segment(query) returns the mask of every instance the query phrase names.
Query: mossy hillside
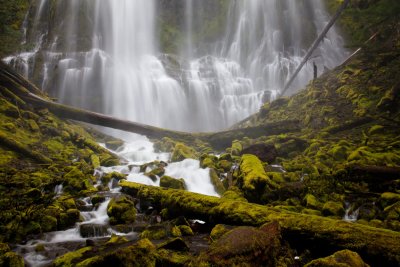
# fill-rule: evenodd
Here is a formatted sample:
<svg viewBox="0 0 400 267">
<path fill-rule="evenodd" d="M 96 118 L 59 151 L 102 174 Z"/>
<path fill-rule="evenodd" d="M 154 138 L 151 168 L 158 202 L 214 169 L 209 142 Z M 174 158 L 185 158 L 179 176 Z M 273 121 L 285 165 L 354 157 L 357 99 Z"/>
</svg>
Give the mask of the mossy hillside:
<svg viewBox="0 0 400 267">
<path fill-rule="evenodd" d="M 345 39 L 348 46 L 355 47 L 359 46 L 371 37 L 374 33 L 378 32 L 384 36 L 390 36 L 399 25 L 398 16 L 400 9 L 400 5 L 398 1 L 394 0 L 357 0 L 351 2 L 348 8 L 347 8 L 339 19 L 339 25 L 346 38 Z M 338 8 L 342 1 L 338 0 L 325 0 L 327 6 L 332 13 Z M 371 44 L 370 48 L 374 48 L 374 44 Z M 379 39 L 375 41 L 380 41 Z"/>
<path fill-rule="evenodd" d="M 118 161 L 117 157 L 111 154 L 96 143 L 88 132 L 80 126 L 61 120 L 45 109 L 34 109 L 2 87 L 0 102 L 0 118 L 2 122 L 0 126 L 0 188 L 1 194 L 0 203 L 2 211 L 0 227 L 2 232 L 0 240 L 17 242 L 28 235 L 51 231 L 64 229 L 73 225 L 79 218 L 79 212 L 74 202 L 67 204 L 74 196 L 90 194 L 96 190 L 93 185 L 96 180 L 93 176 L 94 168 L 105 161 L 112 159 Z M 54 186 L 63 184 L 64 195 L 60 198 L 54 198 Z"/>
</svg>

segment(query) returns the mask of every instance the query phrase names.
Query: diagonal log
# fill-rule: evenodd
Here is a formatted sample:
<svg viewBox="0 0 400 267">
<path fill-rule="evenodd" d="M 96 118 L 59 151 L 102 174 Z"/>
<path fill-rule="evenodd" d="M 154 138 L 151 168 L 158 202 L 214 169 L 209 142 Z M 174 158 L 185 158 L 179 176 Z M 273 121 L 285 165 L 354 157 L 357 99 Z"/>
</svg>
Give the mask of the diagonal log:
<svg viewBox="0 0 400 267">
<path fill-rule="evenodd" d="M 400 233 L 397 232 L 329 218 L 284 211 L 261 205 L 202 195 L 181 190 L 169 189 L 144 185 L 123 180 L 120 184 L 122 191 L 140 199 L 151 199 L 153 206 L 159 209 L 168 208 L 168 213 L 177 216 L 182 215 L 188 218 L 201 219 L 209 222 L 239 225 L 251 225 L 258 226 L 270 221 L 279 221 L 284 235 L 291 237 L 299 242 L 308 242 L 336 249 L 348 248 L 357 252 L 365 259 L 370 262 L 377 262 L 385 266 L 400 266 Z"/>
<path fill-rule="evenodd" d="M 37 87 L 3 63 L 0 63 L 0 90 L 7 95 L 10 93 L 3 90 L 12 91 L 16 96 L 35 107 L 46 108 L 60 117 L 89 123 L 144 135 L 150 138 L 159 139 L 163 137 L 167 137 L 187 143 L 192 143 L 197 139 L 207 142 L 216 149 L 224 149 L 230 146 L 233 140 L 242 138 L 246 136 L 252 138 L 269 135 L 273 135 L 301 130 L 300 129 L 299 121 L 291 120 L 267 124 L 261 126 L 207 133 L 190 133 L 165 129 L 148 125 L 121 119 L 106 115 L 54 102 L 50 99 L 41 91 Z"/>
</svg>

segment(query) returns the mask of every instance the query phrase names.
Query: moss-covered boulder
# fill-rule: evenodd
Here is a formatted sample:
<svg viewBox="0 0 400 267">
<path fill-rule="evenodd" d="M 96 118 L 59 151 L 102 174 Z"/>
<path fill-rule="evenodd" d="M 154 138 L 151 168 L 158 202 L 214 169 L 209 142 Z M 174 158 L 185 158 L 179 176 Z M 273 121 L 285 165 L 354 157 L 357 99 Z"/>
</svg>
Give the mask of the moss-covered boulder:
<svg viewBox="0 0 400 267">
<path fill-rule="evenodd" d="M 359 255 L 358 253 L 348 250 L 342 250 L 337 252 L 332 255 L 327 257 L 314 260 L 309 263 L 304 266 L 306 267 L 369 267 L 369 265 L 365 263 Z"/>
<path fill-rule="evenodd" d="M 379 202 L 380 202 L 383 207 L 385 207 L 389 205 L 391 205 L 399 201 L 400 201 L 400 194 L 398 194 L 390 192 L 386 192 L 381 194 Z"/>
<path fill-rule="evenodd" d="M 210 234 L 210 238 L 213 242 L 220 238 L 222 236 L 230 230 L 232 230 L 229 228 L 233 228 L 222 224 L 217 224 L 212 230 Z"/>
<path fill-rule="evenodd" d="M 172 152 L 171 159 L 172 162 L 182 161 L 182 160 L 191 158 L 192 159 L 197 159 L 197 152 L 192 148 L 182 143 L 176 143 L 176 144 Z"/>
<path fill-rule="evenodd" d="M 141 238 L 146 238 L 152 240 L 158 240 L 163 239 L 167 237 L 169 233 L 167 227 L 163 225 L 153 225 L 148 227 L 140 234 Z"/>
<path fill-rule="evenodd" d="M 0 243 L 0 266 L 9 267 L 7 266 L 14 267 L 21 267 L 25 266 L 23 258 L 14 252 L 12 252 L 10 248 L 7 244 L 3 243 Z"/>
<path fill-rule="evenodd" d="M 243 263 L 243 262 L 250 263 L 254 266 L 277 266 L 278 264 L 280 254 L 286 252 L 281 243 L 281 237 L 278 223 L 273 223 L 273 225 L 258 229 L 253 227 L 241 226 L 233 229 L 222 235 L 221 237 L 211 244 L 210 249 L 202 256 L 200 258 L 214 266 L 237 266 Z"/>
<path fill-rule="evenodd" d="M 345 212 L 344 208 L 342 203 L 339 202 L 329 201 L 323 205 L 322 210 L 323 215 L 328 216 L 336 216 L 340 217 L 344 216 Z"/>
<path fill-rule="evenodd" d="M 131 223 L 135 222 L 136 216 L 137 211 L 136 210 L 134 201 L 132 199 L 125 195 L 121 195 L 112 199 L 109 203 L 107 207 L 107 213 L 110 218 L 110 224 L 114 225 L 121 224 L 131 224 Z"/>
<path fill-rule="evenodd" d="M 232 143 L 230 150 L 230 153 L 235 156 L 239 156 L 241 152 L 243 149 L 243 147 L 239 140 L 234 140 Z"/>
<path fill-rule="evenodd" d="M 304 198 L 303 200 L 306 207 L 309 208 L 318 210 L 318 209 L 322 208 L 323 205 L 318 200 L 315 196 L 311 194 L 307 194 Z"/>
<path fill-rule="evenodd" d="M 185 190 L 186 188 L 185 182 L 183 178 L 178 179 L 168 176 L 165 175 L 160 178 L 160 185 L 161 187 L 177 189 Z"/>
<path fill-rule="evenodd" d="M 215 190 L 218 194 L 222 195 L 226 190 L 223 183 L 219 177 L 217 173 L 214 169 L 210 169 L 210 180 L 213 185 Z"/>
</svg>

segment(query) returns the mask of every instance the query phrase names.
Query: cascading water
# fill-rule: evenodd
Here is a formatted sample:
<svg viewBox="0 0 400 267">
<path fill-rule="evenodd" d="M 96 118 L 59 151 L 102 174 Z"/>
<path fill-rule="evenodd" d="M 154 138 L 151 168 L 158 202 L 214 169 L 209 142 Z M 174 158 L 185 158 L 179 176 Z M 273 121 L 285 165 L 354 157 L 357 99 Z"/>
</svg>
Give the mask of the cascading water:
<svg viewBox="0 0 400 267">
<path fill-rule="evenodd" d="M 32 10 L 33 23 L 29 27 L 27 39 L 37 44 L 33 50 L 4 60 L 18 68 L 26 75 L 39 80 L 43 88 L 59 98 L 62 102 L 113 115 L 125 119 L 168 128 L 191 131 L 210 131 L 226 128 L 257 111 L 265 100 L 275 96 L 298 64 L 307 49 L 329 19 L 322 0 L 297 1 L 291 0 L 248 0 L 230 1 L 225 31 L 216 43 L 208 44 L 206 49 L 200 50 L 199 38 L 194 38 L 196 28 L 207 22 L 194 14 L 199 5 L 211 4 L 192 0 L 184 1 L 183 13 L 185 33 L 180 50 L 176 73 L 172 75 L 159 54 L 157 12 L 165 12 L 158 9 L 158 0 L 57 1 L 39 0 Z M 311 60 L 318 65 L 319 73 L 340 63 L 346 53 L 342 46 L 341 38 L 333 27 Z M 312 64 L 308 64 L 299 75 L 292 87 L 292 92 L 306 84 L 312 77 Z"/>
</svg>

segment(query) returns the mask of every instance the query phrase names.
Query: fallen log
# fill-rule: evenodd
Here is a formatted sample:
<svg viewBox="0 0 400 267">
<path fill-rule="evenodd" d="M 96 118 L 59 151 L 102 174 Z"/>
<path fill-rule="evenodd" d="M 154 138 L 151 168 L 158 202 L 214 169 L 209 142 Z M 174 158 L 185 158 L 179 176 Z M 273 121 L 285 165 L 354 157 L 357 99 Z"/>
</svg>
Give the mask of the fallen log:
<svg viewBox="0 0 400 267">
<path fill-rule="evenodd" d="M 369 183 L 380 183 L 387 182 L 400 179 L 400 167 L 379 166 L 363 165 L 352 165 L 345 169 L 346 173 L 345 175 L 341 175 L 340 180 L 351 181 L 361 181 Z"/>
<path fill-rule="evenodd" d="M 326 246 L 332 246 L 338 249 L 346 248 L 358 252 L 362 257 L 370 262 L 377 262 L 383 265 L 396 266 L 400 265 L 400 233 L 384 229 L 376 228 L 354 223 L 323 217 L 278 210 L 267 206 L 202 195 L 181 190 L 169 189 L 144 185 L 123 180 L 120 184 L 122 191 L 139 199 L 152 199 L 152 205 L 158 209 L 167 208 L 169 214 L 176 216 L 183 215 L 188 218 L 199 219 L 209 222 L 239 225 L 249 225 L 258 226 L 270 221 L 278 221 L 285 235 L 291 236 L 300 240 L 306 240 Z"/>
<path fill-rule="evenodd" d="M 294 120 L 290 120 L 273 123 L 265 124 L 261 126 L 215 132 L 203 133 L 190 133 L 165 129 L 135 122 L 120 119 L 110 116 L 54 102 L 45 95 L 35 86 L 3 63 L 0 63 L 0 82 L 1 86 L 11 92 L 28 104 L 41 108 L 47 108 L 53 113 L 60 117 L 112 128 L 144 135 L 150 138 L 159 139 L 163 137 L 167 137 L 187 143 L 194 143 L 196 139 L 202 140 L 208 143 L 216 149 L 224 149 L 231 146 L 232 141 L 236 139 L 240 139 L 244 137 L 255 138 L 262 136 L 281 134 L 300 130 L 300 125 L 298 121 Z"/>
</svg>

